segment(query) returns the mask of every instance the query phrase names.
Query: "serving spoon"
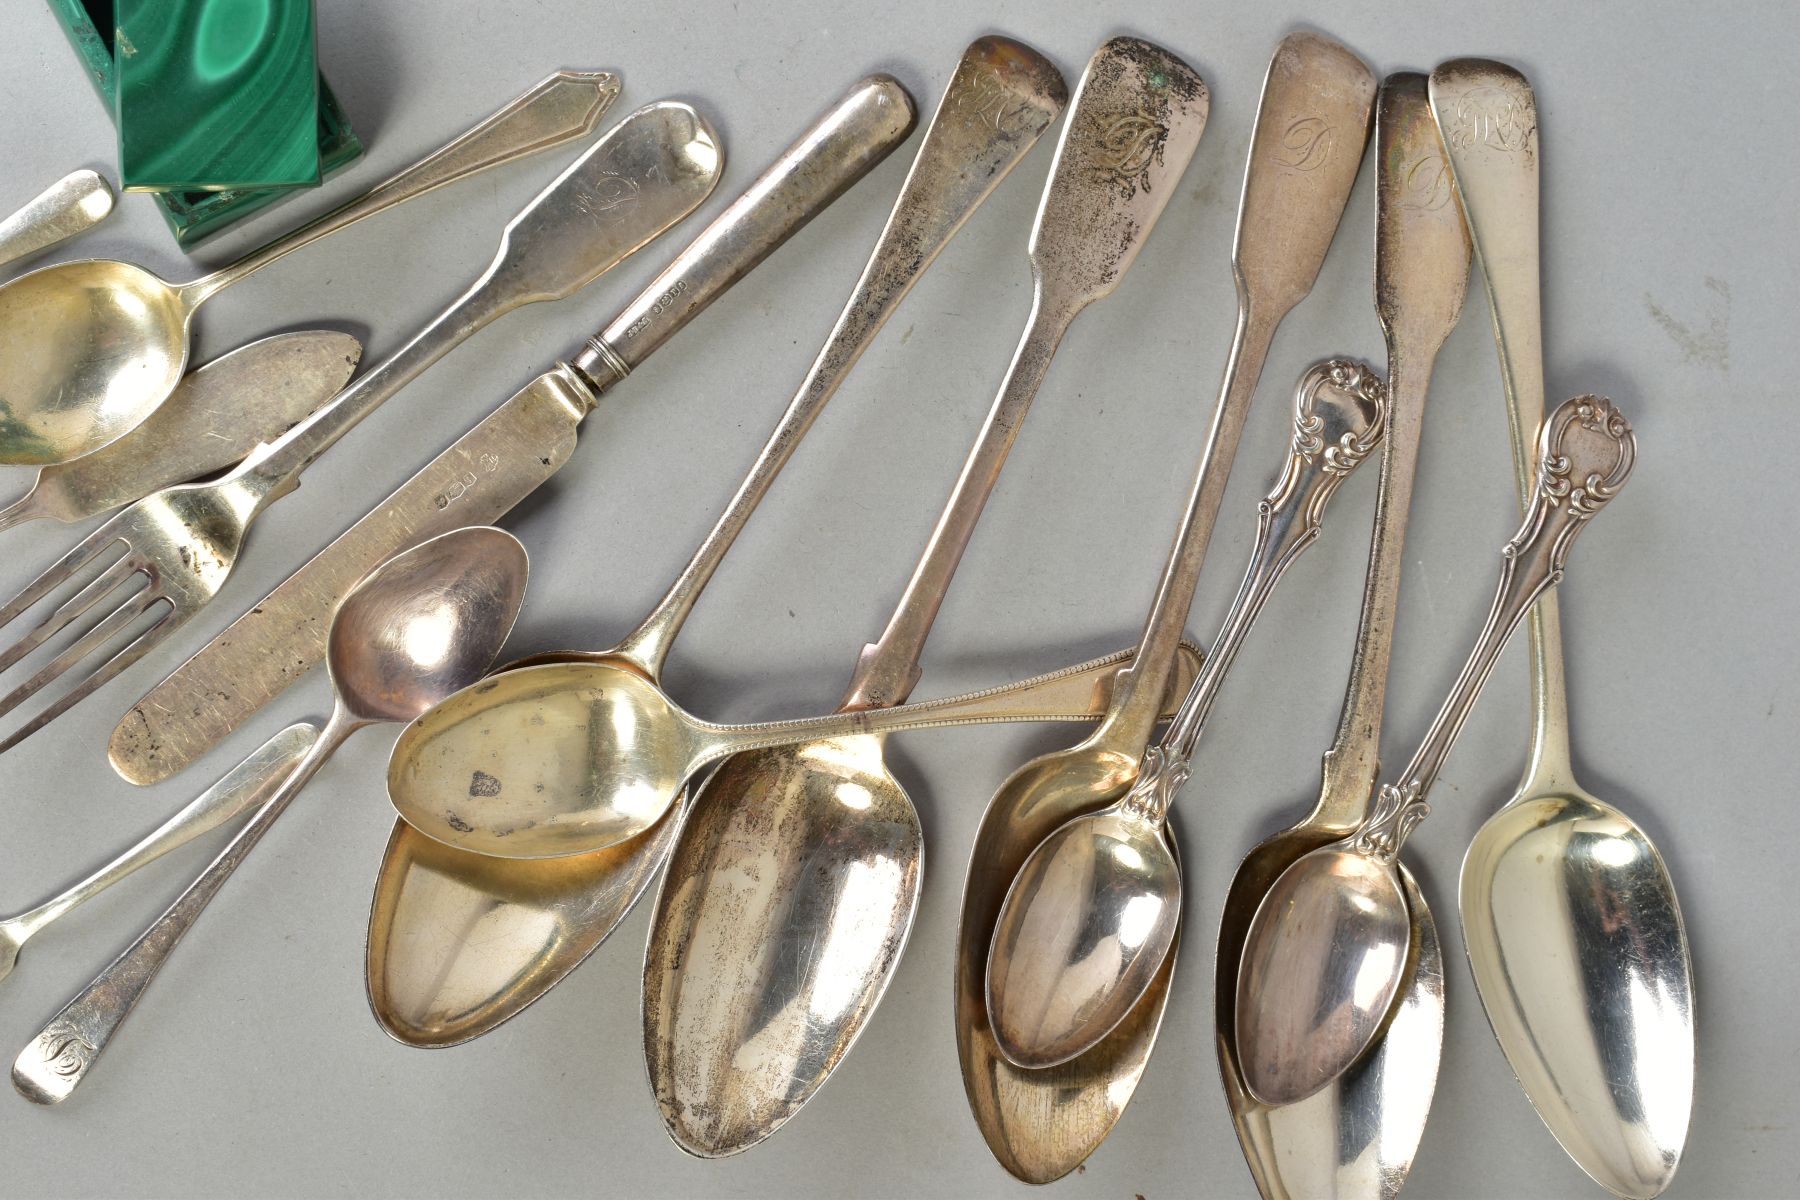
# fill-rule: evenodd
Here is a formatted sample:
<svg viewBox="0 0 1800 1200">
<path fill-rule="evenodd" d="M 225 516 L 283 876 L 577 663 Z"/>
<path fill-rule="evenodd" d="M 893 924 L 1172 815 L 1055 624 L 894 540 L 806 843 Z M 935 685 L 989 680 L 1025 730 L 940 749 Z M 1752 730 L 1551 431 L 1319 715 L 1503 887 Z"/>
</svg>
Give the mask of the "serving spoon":
<svg viewBox="0 0 1800 1200">
<path fill-rule="evenodd" d="M 533 662 L 621 664 L 656 679 L 686 617 L 724 555 L 804 435 L 882 325 L 949 240 L 1060 111 L 1067 92 L 1053 66 L 1028 47 L 1005 37 L 984 37 L 971 44 L 962 56 L 862 274 L 801 387 L 725 512 L 663 600 L 619 646 L 595 654 L 541 656 Z M 429 857 L 437 874 L 456 869 L 457 854 L 418 846 L 417 832 L 396 831 L 378 889 L 370 936 L 369 985 L 376 1016 L 396 1038 L 418 1045 L 448 1044 L 486 1031 L 534 1000 L 597 946 L 638 896 L 666 855 L 667 843 L 633 839 L 634 849 L 565 870 L 531 864 L 493 865 L 470 854 L 458 874 L 500 884 L 515 895 L 543 885 L 557 898 L 549 906 L 569 917 L 572 939 L 545 963 L 530 948 L 493 977 L 502 984 L 489 997 L 459 1000 L 445 1016 L 433 980 L 410 969 L 415 956 L 392 968 L 379 963 L 396 934 L 373 923 L 413 918 L 418 906 L 399 907 L 398 898 L 410 874 L 405 864 Z M 903 89 L 885 76 L 879 78 L 894 141 L 911 128 L 913 109 Z M 767 201 L 768 215 L 740 217 L 745 229 L 771 230 L 809 206 L 797 195 Z M 758 240 L 728 229 L 715 236 L 722 268 Z M 820 154 L 809 134 L 786 157 Z M 786 172 L 813 185 L 825 172 L 815 168 Z M 672 833 L 672 821 L 656 825 Z"/>
<path fill-rule="evenodd" d="M 35 465 L 68 460 L 102 447 L 137 426 L 168 398 L 186 367 L 193 313 L 209 297 L 306 244 L 428 191 L 590 133 L 619 93 L 616 75 L 562 70 L 553 74 L 473 128 L 386 182 L 230 265 L 191 282 L 175 286 L 137 265 L 115 260 L 76 260 L 38 269 L 0 286 L 0 407 L 9 417 L 0 427 L 0 464 Z"/>
<path fill-rule="evenodd" d="M 1047 1183 L 1075 1169 L 1099 1146 L 1127 1106 L 1155 1043 L 1175 961 L 1174 947 L 1142 1002 L 1100 1046 L 1059 1067 L 1034 1071 L 1015 1067 L 1000 1054 L 992 1034 L 983 994 L 990 939 L 1003 897 L 1026 857 L 1059 825 L 1117 800 L 1132 783 L 1157 722 L 1155 706 L 1166 687 L 1169 649 L 1181 634 L 1252 394 L 1276 327 L 1313 285 L 1354 182 L 1366 137 L 1375 82 L 1365 65 L 1339 43 L 1315 33 L 1296 33 L 1282 40 L 1271 62 L 1251 141 L 1232 259 L 1240 299 L 1237 327 L 1195 484 L 1131 670 L 1123 677 L 1099 729 L 1072 748 L 1037 758 L 1013 773 L 990 801 L 975 838 L 962 903 L 953 982 L 958 1052 L 966 1094 L 989 1148 L 1007 1171 L 1028 1182 Z"/>
<path fill-rule="evenodd" d="M 532 861 L 495 858 L 443 845 L 396 821 L 374 889 L 367 949 L 367 980 L 371 1008 L 385 1031 L 405 1045 L 432 1048 L 456 1045 L 487 1033 L 534 1003 L 602 944 L 656 877 L 673 845 L 686 808 L 678 805 L 637 838 L 595 853 Z M 1013 722 L 1096 719 L 1107 707 L 1114 681 L 1133 656 L 1128 650 L 1020 682 L 943 700 L 985 719 Z M 1199 651 L 1185 641 L 1180 649 L 1170 698 L 1184 691 L 1200 667 Z M 505 668 L 593 659 L 594 655 L 559 653 L 533 656 Z"/>
<path fill-rule="evenodd" d="M 1565 1150 L 1593 1179 L 1620 1196 L 1646 1200 L 1668 1188 L 1679 1163 L 1691 1116 L 1696 1053 L 1691 956 L 1672 877 L 1651 838 L 1623 810 L 1584 791 L 1574 779 L 1557 598 L 1548 594 L 1536 603 L 1530 618 L 1532 733 L 1524 777 L 1511 800 L 1481 826 L 1464 857 L 1460 886 L 1461 919 L 1469 963 L 1495 1037 L 1537 1112 Z M 1529 433 L 1544 411 L 1538 224 L 1540 148 L 1535 100 L 1528 81 L 1514 69 L 1491 61 L 1464 59 L 1442 64 L 1431 76 L 1430 93 L 1488 285 L 1522 501 L 1528 500 L 1531 472 Z"/>
<path fill-rule="evenodd" d="M 986 1006 L 996 1043 L 1005 1058 L 1021 1068 L 1042 1069 L 1061 1065 L 1093 1048 L 1136 1008 L 1172 948 L 1179 930 L 1183 883 L 1166 831 L 1168 809 L 1189 777 L 1194 750 L 1226 676 L 1257 617 L 1290 566 L 1321 532 L 1325 509 L 1343 481 L 1378 445 L 1385 431 L 1386 393 L 1377 375 L 1363 364 L 1339 358 L 1310 367 L 1295 390 L 1293 438 L 1276 485 L 1258 505 L 1258 525 L 1246 573 L 1202 670 L 1158 745 L 1146 751 L 1137 780 L 1120 800 L 1064 823 L 1031 852 L 1007 892 L 992 935 L 986 979 Z"/>
<path fill-rule="evenodd" d="M 705 1158 L 736 1154 L 766 1139 L 798 1113 L 849 1054 L 892 980 L 918 909 L 925 841 L 915 805 L 888 767 L 880 737 L 822 738 L 727 760 L 712 773 L 687 810 L 653 914 L 645 961 L 643 1011 L 645 1062 L 666 1129 L 682 1149 Z M 1119 188 L 1110 172 L 1119 115 L 1154 111 L 1168 90 L 1166 79 L 1140 69 L 1141 43 L 1116 39 L 1094 54 L 1076 89 L 1029 240 L 1033 309 L 1001 387 L 913 575 L 882 635 L 863 649 L 840 710 L 883 708 L 903 702 L 918 682 L 922 652 L 950 583 L 1066 329 L 1090 304 L 1111 294 L 1135 262 L 1193 154 L 1200 134 L 1167 140 L 1132 189 Z M 797 946 L 824 946 L 820 953 L 791 954 Z"/>
<path fill-rule="evenodd" d="M 1537 451 L 1541 468 L 1524 524 L 1502 551 L 1502 570 L 1494 604 L 1467 662 L 1414 756 L 1392 783 L 1382 785 L 1369 816 L 1352 834 L 1304 855 L 1280 875 L 1261 902 L 1246 934 L 1235 1011 L 1238 1060 L 1250 1093 L 1270 1105 L 1294 1103 L 1314 1094 L 1356 1062 L 1381 1031 L 1413 957 L 1411 926 L 1396 861 L 1409 832 L 1430 812 L 1426 797 L 1508 638 L 1537 598 L 1561 580 L 1574 539 L 1623 486 L 1635 461 L 1635 439 L 1625 418 L 1605 399 L 1584 395 L 1565 402 L 1544 422 Z"/>
<path fill-rule="evenodd" d="M 1223 907 L 1215 961 L 1215 1043 L 1226 1098 L 1247 1164 L 1261 1194 L 1271 1200 L 1323 1196 L 1391 1199 L 1405 1182 L 1421 1137 L 1438 1073 L 1444 1018 L 1443 965 L 1436 926 L 1410 872 L 1400 863 L 1417 959 L 1385 1031 L 1358 1063 L 1306 1102 L 1277 1107 L 1262 1104 L 1244 1088 L 1234 1037 L 1238 968 L 1246 929 L 1265 893 L 1281 872 L 1306 853 L 1353 831 L 1366 817 L 1378 780 L 1382 716 L 1404 556 L 1404 540 L 1430 377 L 1437 353 L 1461 314 L 1471 259 L 1470 236 L 1454 201 L 1422 74 L 1400 73 L 1385 79 L 1376 105 L 1375 303 L 1387 344 L 1388 418 L 1364 594 L 1350 676 L 1335 739 L 1324 755 L 1319 799 L 1305 819 L 1264 840 L 1246 855 L 1233 877 Z"/>
<path fill-rule="evenodd" d="M 437 537 L 389 560 L 346 596 L 333 617 L 328 667 L 336 697 L 331 716 L 293 770 L 212 863 L 142 936 L 53 1018 L 16 1059 L 12 1074 L 15 1087 L 33 1103 L 52 1104 L 67 1098 L 82 1081 L 173 950 L 225 882 L 304 787 L 350 735 L 369 725 L 407 720 L 485 672 L 509 634 L 522 603 L 529 564 L 523 547 L 509 533 L 490 527 L 473 527 Z"/>
</svg>

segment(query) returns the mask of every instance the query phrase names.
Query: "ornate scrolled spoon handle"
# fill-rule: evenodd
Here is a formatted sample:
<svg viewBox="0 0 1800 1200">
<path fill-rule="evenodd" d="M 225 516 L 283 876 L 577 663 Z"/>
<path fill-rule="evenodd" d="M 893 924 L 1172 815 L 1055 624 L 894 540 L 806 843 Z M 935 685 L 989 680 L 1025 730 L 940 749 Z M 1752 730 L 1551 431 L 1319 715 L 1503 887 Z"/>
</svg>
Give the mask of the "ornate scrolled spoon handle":
<svg viewBox="0 0 1800 1200">
<path fill-rule="evenodd" d="M 1258 507 L 1258 526 L 1250 562 L 1219 637 L 1159 744 L 1147 750 L 1142 770 L 1123 804 L 1158 823 L 1189 776 L 1189 763 L 1205 722 L 1230 667 L 1258 615 L 1287 569 L 1320 534 L 1326 507 L 1342 482 L 1381 442 L 1385 434 L 1388 402 L 1385 384 L 1370 366 L 1350 359 L 1330 359 L 1310 367 L 1295 390 L 1294 437 L 1282 476 Z"/>
<path fill-rule="evenodd" d="M 1623 487 L 1636 461 L 1636 438 L 1629 424 L 1610 400 L 1588 394 L 1566 401 L 1550 414 L 1540 433 L 1537 480 L 1522 527 L 1502 550 L 1502 571 L 1493 606 L 1472 653 L 1416 754 L 1395 783 L 1383 784 L 1369 818 L 1351 838 L 1356 849 L 1381 861 L 1392 863 L 1410 832 L 1430 811 L 1426 796 L 1507 641 L 1538 597 L 1561 581 L 1572 544 L 1592 519 Z"/>
</svg>

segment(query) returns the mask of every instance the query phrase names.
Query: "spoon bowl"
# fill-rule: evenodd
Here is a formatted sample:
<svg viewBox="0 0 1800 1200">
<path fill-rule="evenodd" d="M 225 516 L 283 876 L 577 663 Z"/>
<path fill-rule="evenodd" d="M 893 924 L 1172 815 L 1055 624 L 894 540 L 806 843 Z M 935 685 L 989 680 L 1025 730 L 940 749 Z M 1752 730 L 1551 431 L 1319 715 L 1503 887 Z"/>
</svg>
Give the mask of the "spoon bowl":
<svg viewBox="0 0 1800 1200">
<path fill-rule="evenodd" d="M 680 930 L 682 938 L 651 936 L 645 958 L 644 1049 L 652 1088 L 670 1135 L 686 1152 L 709 1159 L 737 1153 L 768 1138 L 795 1114 L 849 1052 L 883 996 L 907 941 L 919 900 L 925 837 L 913 802 L 885 765 L 882 737 L 855 735 L 732 756 L 694 797 L 658 898 L 652 928 Z"/>
<path fill-rule="evenodd" d="M 1008 1058 L 1022 1068 L 1040 1069 L 1065 1063 L 1101 1039 L 1128 1016 L 1172 947 L 1179 924 L 1161 916 L 1181 910 L 1182 878 L 1160 820 L 1147 820 L 1128 808 L 1114 807 L 1066 823 L 1032 853 L 1009 889 L 994 934 L 986 980 L 986 1001 L 994 1036 Z"/>
<path fill-rule="evenodd" d="M 134 428 L 162 403 L 181 377 L 188 357 L 188 326 L 193 311 L 180 292 L 150 272 L 129 263 L 105 260 L 81 260 L 42 267 L 0 287 L 0 413 L 0 463 L 40 466 L 69 460 L 107 445 Z"/>
<path fill-rule="evenodd" d="M 1696 1056 L 1691 975 L 1684 925 L 1666 863 L 1639 826 L 1618 810 L 1572 787 L 1521 796 L 1492 816 L 1480 829 L 1465 856 L 1460 885 L 1462 922 L 1469 962 L 1495 1036 L 1534 1105 L 1570 1155 L 1601 1184 L 1622 1197 L 1649 1198 L 1665 1190 L 1678 1164 L 1688 1131 Z"/>
<path fill-rule="evenodd" d="M 959 925 L 954 974 L 955 1021 L 965 1092 L 990 1149 L 1006 1170 L 1028 1183 L 1049 1183 L 1073 1171 L 1099 1147 L 1123 1113 L 1148 1062 L 1164 1014 L 1179 947 L 1179 931 L 1159 971 L 1126 1018 L 1090 1050 L 1058 1066 L 1042 1070 L 1021 1069 L 1003 1055 L 993 1033 L 985 1000 L 985 983 L 992 936 L 1007 889 L 1032 851 L 1057 829 L 1076 817 L 1103 809 L 1126 795 L 1138 771 L 1137 755 L 1113 749 L 1105 725 L 1081 745 L 1041 756 L 1021 766 L 1000 786 L 983 817 L 972 848 Z M 1177 845 L 1171 820 L 1170 845 Z"/>
<path fill-rule="evenodd" d="M 1268 1106 L 1293 1105 L 1315 1094 L 1351 1067 L 1377 1038 L 1406 975 L 1401 965 L 1411 950 L 1413 925 L 1397 863 L 1379 860 L 1339 841 L 1308 853 L 1282 873 L 1265 895 L 1250 928 L 1267 930 L 1264 936 L 1248 938 L 1238 981 L 1236 1019 L 1242 1076 L 1251 1095 Z M 1331 948 L 1327 957 L 1317 955 L 1319 945 Z"/>
<path fill-rule="evenodd" d="M 1312 1096 L 1295 1104 L 1265 1105 L 1246 1090 L 1230 1031 L 1235 1027 L 1235 988 L 1226 988 L 1225 963 L 1234 978 L 1253 904 L 1290 864 L 1331 835 L 1303 826 L 1282 831 L 1259 845 L 1242 863 L 1226 899 L 1218 943 L 1221 973 L 1216 1020 L 1218 1056 L 1227 1097 L 1247 1163 L 1260 1193 L 1272 1200 L 1318 1196 L 1354 1196 L 1393 1200 L 1405 1183 L 1429 1113 L 1441 1056 L 1444 1019 L 1444 967 L 1436 924 L 1411 873 L 1400 864 L 1416 959 L 1384 1031 L 1362 1058 Z"/>
</svg>

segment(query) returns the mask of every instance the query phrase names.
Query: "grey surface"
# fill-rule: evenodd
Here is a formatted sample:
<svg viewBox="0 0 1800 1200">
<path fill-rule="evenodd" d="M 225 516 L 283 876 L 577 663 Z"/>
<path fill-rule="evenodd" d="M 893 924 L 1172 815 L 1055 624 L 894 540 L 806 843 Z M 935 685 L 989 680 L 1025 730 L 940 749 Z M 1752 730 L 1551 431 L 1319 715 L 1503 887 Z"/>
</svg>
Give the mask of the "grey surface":
<svg viewBox="0 0 1800 1200">
<path fill-rule="evenodd" d="M 942 615 L 920 696 L 1016 677 L 1133 640 L 1189 483 L 1232 326 L 1229 236 L 1260 79 L 1276 37 L 1301 20 L 1343 37 L 1384 73 L 1474 52 L 1513 60 L 1535 81 L 1543 124 L 1548 379 L 1552 397 L 1603 390 L 1627 408 L 1642 439 L 1638 477 L 1582 544 L 1564 600 L 1578 763 L 1585 783 L 1638 815 L 1671 861 L 1697 956 L 1701 1057 L 1694 1131 L 1671 1197 L 1775 1197 L 1800 1192 L 1793 1023 L 1796 704 L 1793 407 L 1797 179 L 1784 55 L 1800 25 L 1790 4 L 1213 5 L 1141 0 L 1127 11 L 1083 2 L 611 6 L 573 0 L 320 0 L 321 61 L 372 152 L 352 174 L 204 250 L 217 263 L 404 163 L 558 66 L 619 69 L 629 107 L 670 94 L 703 105 L 724 134 L 731 168 L 704 213 L 573 301 L 510 316 L 396 397 L 260 523 L 228 593 L 151 661 L 0 762 L 0 910 L 30 905 L 152 826 L 276 728 L 328 708 L 326 680 L 308 678 L 204 764 L 156 789 L 132 790 L 105 766 L 104 738 L 124 706 L 458 433 L 597 326 L 854 76 L 878 68 L 898 74 L 928 112 L 963 44 L 994 28 L 1031 41 L 1075 76 L 1098 41 L 1123 30 L 1160 40 L 1193 62 L 1213 87 L 1213 120 L 1181 190 L 1130 279 L 1070 333 Z M 348 746 L 221 896 L 77 1098 L 50 1112 L 0 1094 L 0 1194 L 19 1195 L 999 1196 L 1025 1193 L 992 1161 L 963 1101 L 950 1019 L 951 946 L 966 854 L 983 804 L 1007 769 L 1074 733 L 1030 727 L 909 734 L 894 751 L 928 828 L 926 893 L 908 953 L 876 1019 L 830 1085 L 773 1141 L 722 1163 L 690 1160 L 665 1140 L 642 1075 L 637 1006 L 645 905 L 583 969 L 523 1018 L 467 1048 L 423 1053 L 392 1044 L 367 1015 L 360 972 L 367 898 L 391 816 L 379 790 L 386 738 Z M 1051 152 L 1048 137 L 945 254 L 869 353 L 713 584 L 671 660 L 669 687 L 694 712 L 744 720 L 828 708 L 897 595 L 1001 376 L 1029 304 L 1024 241 Z M 649 607 L 727 498 L 833 319 L 903 176 L 911 143 L 612 395 L 561 479 L 507 521 L 535 556 L 517 650 L 609 644 Z M 1347 671 L 1374 487 L 1373 472 L 1339 497 L 1325 540 L 1294 571 L 1243 654 L 1183 797 L 1189 941 L 1156 1057 L 1115 1134 L 1060 1196 L 1251 1196 L 1220 1095 L 1211 1042 L 1211 937 L 1226 882 L 1244 850 L 1309 804 Z M 1463 960 L 1453 894 L 1462 847 L 1517 779 L 1525 733 L 1524 654 L 1514 646 L 1442 779 L 1435 816 L 1409 848 L 1447 940 L 1450 1003 L 1442 1079 L 1408 1194 L 1423 1197 L 1599 1196 L 1538 1123 L 1489 1034 Z M 1422 732 L 1490 600 L 1496 550 L 1515 524 L 1497 369 L 1480 285 L 1440 362 L 1422 460 L 1386 731 L 1396 760 Z M 573 150 L 444 191 L 297 255 L 210 305 L 198 328 L 203 358 L 271 331 L 325 325 L 363 334 L 374 362 L 450 298 L 487 262 L 500 226 Z M 1239 576 L 1259 496 L 1283 449 L 1289 388 L 1308 361 L 1332 352 L 1380 355 L 1370 291 L 1371 182 L 1365 175 L 1318 287 L 1277 340 L 1190 626 L 1208 639 Z M 111 128 L 47 12 L 15 2 L 0 37 L 0 208 L 79 164 L 111 168 Z M 204 860 L 193 851 L 151 869 L 35 940 L 0 991 L 0 1063 L 176 893 Z M 126 198 L 120 215 L 76 249 L 189 273 L 147 199 Z M 5 535 L 0 591 L 10 592 L 77 536 L 42 523 Z"/>
</svg>

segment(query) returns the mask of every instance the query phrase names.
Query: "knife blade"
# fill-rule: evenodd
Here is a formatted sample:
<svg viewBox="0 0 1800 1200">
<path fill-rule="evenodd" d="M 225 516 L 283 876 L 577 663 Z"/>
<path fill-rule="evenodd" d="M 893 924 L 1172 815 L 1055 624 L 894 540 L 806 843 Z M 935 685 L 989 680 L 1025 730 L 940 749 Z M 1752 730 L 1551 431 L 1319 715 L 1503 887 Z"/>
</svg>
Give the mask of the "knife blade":
<svg viewBox="0 0 1800 1200">
<path fill-rule="evenodd" d="M 413 544 L 458 527 L 494 522 L 559 470 L 574 452 L 579 424 L 600 399 L 663 343 L 882 160 L 913 129 L 914 108 L 903 87 L 886 75 L 864 78 L 826 112 L 569 362 L 557 364 L 515 394 L 145 695 L 118 723 L 109 742 L 109 759 L 118 775 L 138 785 L 161 781 L 195 761 L 322 659 L 331 615 L 344 593 L 380 562 Z"/>
</svg>

